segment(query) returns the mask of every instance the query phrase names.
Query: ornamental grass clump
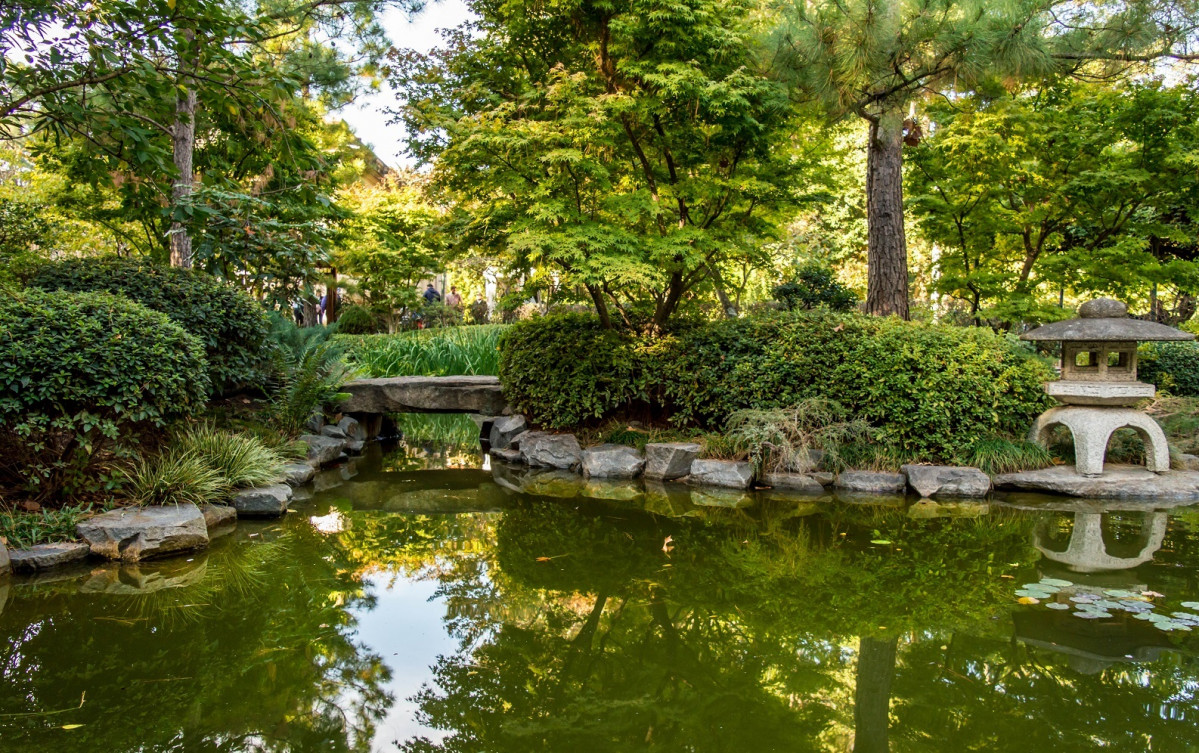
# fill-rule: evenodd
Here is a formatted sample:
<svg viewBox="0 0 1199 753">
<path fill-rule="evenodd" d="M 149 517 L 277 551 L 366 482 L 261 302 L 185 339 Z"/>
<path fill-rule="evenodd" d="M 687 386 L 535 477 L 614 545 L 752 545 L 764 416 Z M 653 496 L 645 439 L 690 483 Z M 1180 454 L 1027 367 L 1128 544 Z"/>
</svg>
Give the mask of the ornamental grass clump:
<svg viewBox="0 0 1199 753">
<path fill-rule="evenodd" d="M 233 490 L 281 483 L 285 478 L 284 467 L 287 461 L 283 454 L 251 434 L 224 431 L 208 425 L 202 425 L 190 429 L 178 435 L 172 446 L 178 454 L 195 456 L 220 476 L 226 487 Z"/>
<path fill-rule="evenodd" d="M 161 453 L 133 461 L 123 473 L 121 492 L 128 501 L 140 505 L 194 504 L 200 505 L 220 500 L 228 496 L 231 488 L 218 471 L 211 467 L 205 458 L 197 454 L 171 448 Z"/>
<path fill-rule="evenodd" d="M 998 437 L 982 439 L 970 446 L 962 455 L 960 460 L 963 465 L 974 466 L 989 474 L 1011 473 L 1048 467 L 1053 464 L 1053 457 L 1050 451 L 1038 444 L 1022 440 L 1014 440 Z"/>
<path fill-rule="evenodd" d="M 819 453 L 823 453 L 823 461 L 831 467 L 838 466 L 839 450 L 845 443 L 867 439 L 871 428 L 864 421 L 850 417 L 847 410 L 836 401 L 816 397 L 803 400 L 791 407 L 776 409 L 747 409 L 734 412 L 727 421 L 727 432 L 736 444 L 745 448 L 751 461 L 759 472 L 805 472 L 813 468 Z"/>
</svg>

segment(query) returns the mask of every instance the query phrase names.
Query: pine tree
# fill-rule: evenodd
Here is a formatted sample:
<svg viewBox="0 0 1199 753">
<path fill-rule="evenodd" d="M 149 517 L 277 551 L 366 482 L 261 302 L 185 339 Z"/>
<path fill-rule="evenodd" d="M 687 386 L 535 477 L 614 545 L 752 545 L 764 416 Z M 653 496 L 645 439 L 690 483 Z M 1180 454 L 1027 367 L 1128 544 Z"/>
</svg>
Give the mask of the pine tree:
<svg viewBox="0 0 1199 753">
<path fill-rule="evenodd" d="M 903 147 L 921 138 L 919 126 L 911 116 L 913 103 L 925 95 L 952 95 L 984 84 L 1058 74 L 1114 75 L 1129 68 L 1160 60 L 1195 62 L 1199 57 L 1191 48 L 1199 24 L 1195 0 L 1100 0 L 1082 5 L 1069 0 L 800 0 L 787 12 L 780 30 L 779 49 L 799 91 L 822 101 L 834 118 L 856 115 L 869 123 L 867 176 L 868 252 L 868 313 L 908 317 L 907 262 L 902 185 Z"/>
</svg>

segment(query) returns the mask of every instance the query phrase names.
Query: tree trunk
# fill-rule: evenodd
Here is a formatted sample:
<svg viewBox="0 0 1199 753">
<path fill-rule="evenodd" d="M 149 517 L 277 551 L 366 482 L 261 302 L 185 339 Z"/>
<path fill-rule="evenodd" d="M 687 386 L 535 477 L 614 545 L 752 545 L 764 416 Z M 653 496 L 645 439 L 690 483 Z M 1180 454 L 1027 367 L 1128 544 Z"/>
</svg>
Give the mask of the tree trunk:
<svg viewBox="0 0 1199 753">
<path fill-rule="evenodd" d="M 870 125 L 867 168 L 868 270 L 867 313 L 875 315 L 894 315 L 909 319 L 907 254 L 904 222 L 902 186 L 902 159 L 903 137 L 902 120 L 896 113 L 885 113 Z"/>
<path fill-rule="evenodd" d="M 858 661 L 856 672 L 854 753 L 886 753 L 889 749 L 889 710 L 892 680 L 895 666 L 897 643 L 898 637 L 889 640 L 861 637 L 859 643 Z"/>
<path fill-rule="evenodd" d="M 738 314 L 738 307 L 728 296 L 725 283 L 718 267 L 714 264 L 708 263 L 707 268 L 708 274 L 722 308 L 722 314 L 727 318 L 736 318 Z"/>
<path fill-rule="evenodd" d="M 178 207 L 192 192 L 194 179 L 193 158 L 195 139 L 195 120 L 197 104 L 197 93 L 189 86 L 185 92 L 178 92 L 176 96 L 176 116 L 172 131 L 174 164 L 178 173 L 172 191 L 172 208 Z M 191 268 L 193 263 L 191 238 L 188 231 L 181 222 L 173 221 L 169 236 L 171 266 Z"/>
</svg>

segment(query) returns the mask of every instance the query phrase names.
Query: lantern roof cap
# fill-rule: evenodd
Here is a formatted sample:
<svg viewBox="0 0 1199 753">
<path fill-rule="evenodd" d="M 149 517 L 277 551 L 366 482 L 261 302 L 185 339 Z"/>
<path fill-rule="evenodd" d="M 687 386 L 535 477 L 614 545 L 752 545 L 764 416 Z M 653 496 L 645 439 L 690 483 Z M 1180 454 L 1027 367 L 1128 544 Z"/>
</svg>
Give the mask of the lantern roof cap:
<svg viewBox="0 0 1199 753">
<path fill-rule="evenodd" d="M 1117 342 L 1140 341 L 1184 341 L 1196 339 L 1193 334 L 1162 324 L 1128 317 L 1126 304 L 1111 298 L 1099 298 L 1082 304 L 1079 309 L 1079 318 L 1049 323 L 1020 335 L 1021 339 L 1036 341 L 1096 341 Z"/>
</svg>

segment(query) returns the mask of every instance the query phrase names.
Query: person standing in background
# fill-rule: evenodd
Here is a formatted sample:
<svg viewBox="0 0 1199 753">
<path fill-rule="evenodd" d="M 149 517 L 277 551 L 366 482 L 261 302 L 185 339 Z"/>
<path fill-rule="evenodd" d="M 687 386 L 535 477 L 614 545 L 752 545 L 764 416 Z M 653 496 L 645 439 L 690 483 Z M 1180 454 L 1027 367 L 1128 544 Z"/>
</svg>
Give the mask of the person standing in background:
<svg viewBox="0 0 1199 753">
<path fill-rule="evenodd" d="M 450 293 L 446 295 L 445 300 L 446 305 L 457 310 L 461 307 L 462 299 L 455 286 L 451 286 Z"/>
</svg>

